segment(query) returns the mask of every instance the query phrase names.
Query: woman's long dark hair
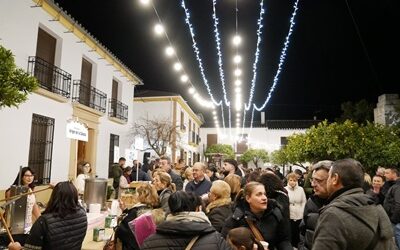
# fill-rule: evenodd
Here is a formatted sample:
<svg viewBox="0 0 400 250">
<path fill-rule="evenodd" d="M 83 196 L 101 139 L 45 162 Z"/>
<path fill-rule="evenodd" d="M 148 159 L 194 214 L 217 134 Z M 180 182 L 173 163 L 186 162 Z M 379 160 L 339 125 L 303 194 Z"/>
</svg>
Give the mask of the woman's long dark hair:
<svg viewBox="0 0 400 250">
<path fill-rule="evenodd" d="M 172 194 L 171 194 L 168 200 L 168 203 L 171 213 L 174 214 L 181 212 L 193 212 L 197 210 L 195 209 L 201 205 L 202 205 L 202 201 L 200 197 L 199 197 L 193 193 L 189 192 L 187 193 L 184 191 L 178 191 Z"/>
<path fill-rule="evenodd" d="M 16 178 L 12 185 L 19 185 L 20 175 L 21 177 L 21 185 L 23 185 L 22 180 L 23 177 L 27 171 L 30 171 L 32 175 L 34 175 L 34 171 L 29 167 L 23 167 L 21 170 L 21 176 L 19 172 L 18 173 Z M 28 185 L 31 190 L 34 190 L 35 185 L 33 180 L 33 182 Z"/>
<path fill-rule="evenodd" d="M 78 194 L 77 190 L 73 184 L 69 181 L 59 182 L 54 188 L 49 201 L 47 207 L 43 213 L 51 213 L 58 217 L 64 218 L 67 214 L 75 213 L 81 208 L 78 201 Z"/>
</svg>

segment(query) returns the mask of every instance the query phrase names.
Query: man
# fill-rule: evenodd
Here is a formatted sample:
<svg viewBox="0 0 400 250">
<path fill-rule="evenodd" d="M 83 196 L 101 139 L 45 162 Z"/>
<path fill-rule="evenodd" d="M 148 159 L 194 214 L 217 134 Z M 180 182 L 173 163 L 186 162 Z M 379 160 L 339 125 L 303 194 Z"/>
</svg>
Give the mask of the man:
<svg viewBox="0 0 400 250">
<path fill-rule="evenodd" d="M 394 167 L 388 167 L 390 168 L 386 168 L 385 171 L 384 178 L 385 176 L 385 182 L 381 189 L 381 193 L 386 197 L 388 191 L 395 183 L 399 176 L 399 171 Z"/>
<path fill-rule="evenodd" d="M 126 160 L 124 157 L 120 157 L 118 163 L 113 164 L 112 168 L 113 178 L 113 185 L 115 192 L 115 199 L 118 199 L 118 194 L 120 178 L 123 172 L 123 169 L 126 162 Z"/>
<path fill-rule="evenodd" d="M 151 179 L 146 172 L 144 172 L 141 168 L 141 163 L 137 160 L 135 160 L 133 161 L 132 172 L 130 176 L 131 181 L 151 181 Z"/>
<path fill-rule="evenodd" d="M 238 164 L 236 160 L 232 159 L 225 159 L 223 164 L 223 168 L 225 177 L 230 174 L 235 174 L 241 177 L 242 177 L 242 173 L 238 167 Z"/>
<path fill-rule="evenodd" d="M 206 194 L 210 191 L 211 185 L 212 185 L 210 181 L 205 178 L 206 166 L 206 165 L 200 162 L 196 162 L 193 166 L 192 168 L 193 172 L 193 177 L 194 179 L 187 184 L 185 188 L 186 193 L 187 192 L 192 192 L 196 194 L 198 196 L 203 196 L 201 195 Z"/>
<path fill-rule="evenodd" d="M 174 173 L 171 168 L 171 161 L 169 157 L 164 156 L 160 158 L 160 167 L 166 171 L 171 177 L 172 181 L 175 185 L 176 186 L 176 190 L 178 191 L 183 189 L 183 183 L 182 178 Z"/>
<path fill-rule="evenodd" d="M 312 249 L 312 242 L 317 222 L 319 215 L 319 210 L 325 203 L 329 195 L 327 189 L 327 185 L 328 173 L 333 162 L 328 160 L 327 160 L 317 162 L 313 167 L 312 176 L 310 180 L 311 186 L 314 192 L 307 201 L 304 211 L 302 223 L 301 221 L 300 226 L 300 240 L 298 248 L 300 250 L 305 250 Z"/>
<path fill-rule="evenodd" d="M 385 170 L 385 175 L 389 177 L 393 180 L 394 178 L 394 182 L 388 191 L 387 190 L 386 196 L 384 202 L 384 206 L 385 210 L 387 213 L 393 226 L 395 237 L 397 247 L 400 249 L 400 182 L 399 173 L 398 169 L 392 167 L 390 168 Z M 386 172 L 388 169 L 391 173 L 387 175 Z"/>
<path fill-rule="evenodd" d="M 327 181 L 327 190 L 329 194 L 328 204 L 321 209 L 314 236 L 314 240 L 312 248 L 317 250 L 321 249 L 354 250 L 352 249 L 362 250 L 371 249 L 394 250 L 395 246 L 392 239 L 393 233 L 391 223 L 382 206 L 374 204 L 373 200 L 368 195 L 364 194 L 362 187 L 364 179 L 364 174 L 362 166 L 359 162 L 353 159 L 336 160 L 330 169 Z"/>
<path fill-rule="evenodd" d="M 185 169 L 185 163 L 184 159 L 179 159 L 177 163 L 175 165 L 174 169 L 171 171 L 174 171 L 174 173 L 180 176 L 182 176 L 183 172 L 182 174 L 184 167 Z"/>
</svg>

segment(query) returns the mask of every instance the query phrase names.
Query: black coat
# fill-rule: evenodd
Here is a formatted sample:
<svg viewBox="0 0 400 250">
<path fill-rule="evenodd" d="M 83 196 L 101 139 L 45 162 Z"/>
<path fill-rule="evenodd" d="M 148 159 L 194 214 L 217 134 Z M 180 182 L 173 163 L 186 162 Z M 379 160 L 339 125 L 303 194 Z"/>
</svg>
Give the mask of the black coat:
<svg viewBox="0 0 400 250">
<path fill-rule="evenodd" d="M 400 206 L 398 205 L 400 202 L 400 179 L 396 181 L 395 182 L 386 193 L 386 197 L 384 203 L 384 208 L 392 223 L 396 224 L 400 223 Z"/>
<path fill-rule="evenodd" d="M 119 238 L 121 240 L 122 244 L 122 248 L 123 250 L 127 250 L 140 249 L 138 245 L 134 235 L 131 230 L 128 223 L 136 218 L 146 210 L 150 210 L 150 208 L 145 205 L 141 205 L 143 206 L 134 207 L 126 211 L 123 211 L 127 214 L 126 215 L 120 223 L 117 228 L 115 232 L 115 237 Z"/>
<path fill-rule="evenodd" d="M 326 203 L 326 199 L 322 199 L 314 195 L 312 195 L 307 201 L 306 205 L 304 210 L 303 219 L 300 224 L 300 240 L 298 248 L 300 250 L 306 250 L 312 248 L 312 244 L 314 233 L 317 223 L 319 215 L 319 211 L 322 206 Z"/>
<path fill-rule="evenodd" d="M 193 237 L 200 235 L 200 236 L 191 249 L 195 250 L 232 249 L 221 236 L 211 225 L 205 222 L 187 221 L 165 221 L 158 226 L 155 234 L 152 235 L 145 240 L 141 249 L 144 250 L 148 249 L 159 250 L 163 250 L 167 249 L 172 250 L 180 250 L 185 249 Z"/>
<path fill-rule="evenodd" d="M 263 236 L 264 240 L 269 243 L 269 250 L 275 250 L 273 249 L 284 250 L 293 250 L 290 241 L 290 227 L 289 220 L 283 216 L 280 210 L 277 206 L 275 201 L 269 198 L 268 203 L 268 207 L 264 214 L 259 218 L 254 214 L 250 210 L 249 205 L 243 201 L 236 205 L 232 216 L 227 219 L 221 233 L 225 238 L 231 229 L 239 227 L 245 227 L 250 228 L 246 220 L 246 218 L 253 221 L 254 224 L 258 229 Z"/>
<path fill-rule="evenodd" d="M 222 229 L 226 220 L 227 219 L 232 216 L 232 208 L 231 204 L 227 204 L 222 206 L 216 207 L 210 210 L 210 211 L 207 215 L 213 227 L 219 232 L 221 232 Z"/>
</svg>

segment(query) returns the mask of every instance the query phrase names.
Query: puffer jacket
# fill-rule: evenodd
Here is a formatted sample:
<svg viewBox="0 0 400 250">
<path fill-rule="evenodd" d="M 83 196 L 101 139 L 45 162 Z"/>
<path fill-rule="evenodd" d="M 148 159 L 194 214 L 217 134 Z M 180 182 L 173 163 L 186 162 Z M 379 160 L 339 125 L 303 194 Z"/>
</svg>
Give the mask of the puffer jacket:
<svg viewBox="0 0 400 250">
<path fill-rule="evenodd" d="M 236 205 L 232 216 L 227 219 L 221 233 L 225 238 L 231 229 L 239 227 L 245 227 L 250 228 L 246 220 L 247 219 L 252 220 L 254 224 L 258 229 L 262 235 L 265 241 L 269 243 L 269 250 L 275 250 L 273 249 L 284 250 L 293 250 L 290 241 L 290 228 L 289 219 L 283 216 L 281 211 L 276 204 L 275 200 L 268 199 L 268 206 L 261 218 L 258 217 L 250 211 L 248 203 L 244 201 L 239 201 Z"/>
<path fill-rule="evenodd" d="M 219 232 L 221 232 L 223 226 L 227 218 L 231 217 L 232 213 L 232 203 L 230 198 L 226 199 L 218 199 L 212 202 L 208 205 L 206 209 L 207 215 L 213 227 Z"/>
<path fill-rule="evenodd" d="M 163 250 L 167 249 L 172 250 L 183 250 L 195 236 L 199 236 L 192 248 L 192 250 L 205 250 L 218 249 L 227 250 L 232 248 L 228 244 L 214 228 L 210 224 L 207 220 L 199 221 L 195 221 L 190 219 L 191 216 L 188 216 L 182 220 L 168 220 L 158 225 L 156 232 L 145 240 L 141 249 L 144 250 L 150 249 L 155 250 Z M 202 214 L 206 218 L 206 216 L 201 212 L 197 212 Z"/>
<path fill-rule="evenodd" d="M 82 207 L 76 213 L 70 214 L 63 218 L 57 217 L 50 213 L 40 216 L 31 229 L 30 233 L 25 243 L 24 249 L 40 249 L 47 250 L 45 249 L 76 250 L 81 249 L 82 243 L 86 234 L 87 226 L 87 218 L 86 213 Z"/>
<path fill-rule="evenodd" d="M 375 205 L 373 199 L 364 193 L 362 188 L 353 188 L 351 189 L 342 189 L 333 194 L 330 198 L 330 202 L 320 210 L 320 214 L 314 236 L 313 249 L 317 250 L 321 249 L 328 250 L 354 250 L 352 249 L 362 250 L 371 248 L 375 250 L 389 250 L 396 249 L 392 240 L 393 234 L 392 226 L 388 217 L 381 205 Z M 378 237 L 375 247 L 369 245 L 374 241 L 374 236 Z"/>
</svg>

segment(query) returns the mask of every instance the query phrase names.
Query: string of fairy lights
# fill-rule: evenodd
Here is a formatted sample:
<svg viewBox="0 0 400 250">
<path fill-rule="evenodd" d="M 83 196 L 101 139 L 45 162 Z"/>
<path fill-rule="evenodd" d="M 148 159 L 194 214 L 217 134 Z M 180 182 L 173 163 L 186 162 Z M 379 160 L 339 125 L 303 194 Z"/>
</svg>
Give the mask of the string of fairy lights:
<svg viewBox="0 0 400 250">
<path fill-rule="evenodd" d="M 235 35 L 233 36 L 232 43 L 235 49 L 235 53 L 233 56 L 234 69 L 233 73 L 234 79 L 233 83 L 235 116 L 232 117 L 231 110 L 233 107 L 228 97 L 224 71 L 223 56 L 221 50 L 222 44 L 219 29 L 219 19 L 217 15 L 217 0 L 212 0 L 212 17 L 214 29 L 213 30 L 218 59 L 218 66 L 220 81 L 223 93 L 221 100 L 217 100 L 212 93 L 209 82 L 206 76 L 200 51 L 197 45 L 195 30 L 191 22 L 191 15 L 184 0 L 181 0 L 180 5 L 184 11 L 186 24 L 192 40 L 192 48 L 201 74 L 202 82 L 206 89 L 209 98 L 205 98 L 200 95 L 192 81 L 171 41 L 155 6 L 151 0 L 139 0 L 142 4 L 147 6 L 151 5 L 157 17 L 158 21 L 154 27 L 155 34 L 161 37 L 164 36 L 168 43 L 165 49 L 165 55 L 175 60 L 173 63 L 173 70 L 179 74 L 179 78 L 182 83 L 187 85 L 188 91 L 199 104 L 206 108 L 212 109 L 214 124 L 218 132 L 222 137 L 226 137 L 226 127 L 224 112 L 224 105 L 227 109 L 228 113 L 229 138 L 238 138 L 239 135 L 243 136 L 244 132 L 246 113 L 251 107 L 250 134 L 253 127 L 254 114 L 255 110 L 262 111 L 269 102 L 278 83 L 287 54 L 286 54 L 290 44 L 290 40 L 295 23 L 295 19 L 298 9 L 298 4 L 299 0 L 294 0 L 292 16 L 291 14 L 289 29 L 284 42 L 280 55 L 278 66 L 271 86 L 267 92 L 267 96 L 262 105 L 258 106 L 253 101 L 257 77 L 258 65 L 260 54 L 260 45 L 262 41 L 263 24 L 265 11 L 264 0 L 260 0 L 260 10 L 257 22 L 257 40 L 252 71 L 251 85 L 247 102 L 243 102 L 242 89 L 242 73 L 241 64 L 243 60 L 239 52 L 242 41 L 238 28 L 238 1 L 235 0 Z M 232 135 L 232 118 L 236 120 L 236 135 Z M 216 108 L 220 106 L 220 111 L 221 123 Z"/>
</svg>

